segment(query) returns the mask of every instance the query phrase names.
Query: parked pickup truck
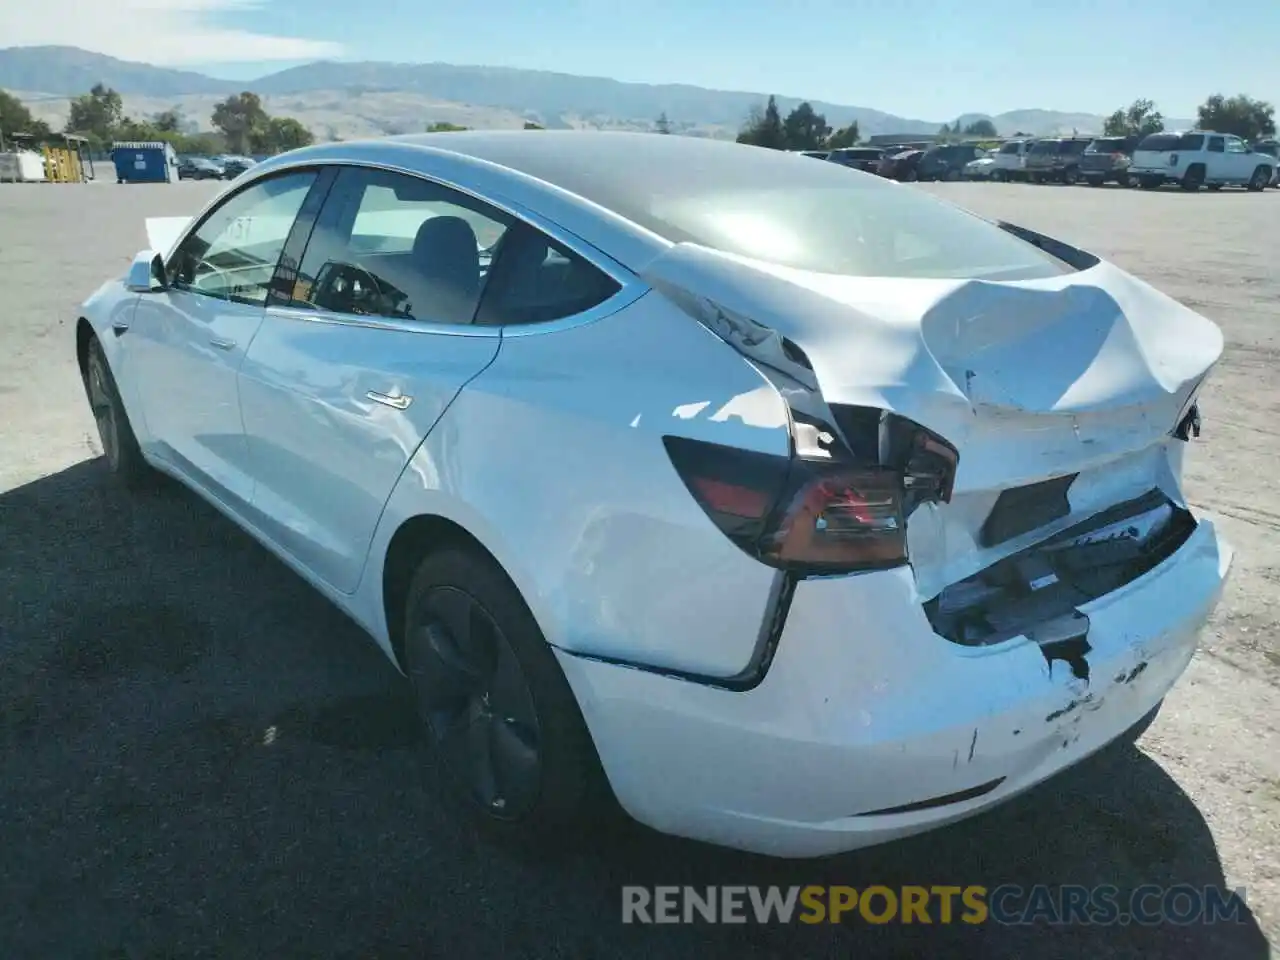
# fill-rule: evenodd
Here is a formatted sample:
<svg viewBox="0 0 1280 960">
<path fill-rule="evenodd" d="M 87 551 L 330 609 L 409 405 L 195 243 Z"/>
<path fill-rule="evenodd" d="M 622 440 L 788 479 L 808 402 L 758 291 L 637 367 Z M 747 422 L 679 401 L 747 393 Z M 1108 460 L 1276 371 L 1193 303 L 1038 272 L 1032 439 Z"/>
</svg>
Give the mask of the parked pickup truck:
<svg viewBox="0 0 1280 960">
<path fill-rule="evenodd" d="M 1241 185 L 1253 191 L 1261 191 L 1272 181 L 1278 159 L 1265 153 L 1253 151 L 1239 137 L 1210 131 L 1196 131 L 1150 134 L 1137 145 L 1129 171 L 1143 189 L 1155 189 L 1166 183 L 1176 183 L 1185 190 L 1195 192 L 1205 185 L 1213 191 L 1226 185 Z"/>
</svg>

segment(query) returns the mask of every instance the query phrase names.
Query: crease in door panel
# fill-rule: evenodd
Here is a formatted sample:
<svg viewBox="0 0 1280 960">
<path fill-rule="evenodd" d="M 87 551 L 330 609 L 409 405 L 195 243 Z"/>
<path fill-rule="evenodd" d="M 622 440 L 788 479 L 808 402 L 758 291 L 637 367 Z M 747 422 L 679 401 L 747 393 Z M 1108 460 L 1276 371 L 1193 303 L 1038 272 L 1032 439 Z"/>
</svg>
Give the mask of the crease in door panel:
<svg viewBox="0 0 1280 960">
<path fill-rule="evenodd" d="M 464 381 L 444 405 L 439 414 L 426 429 L 423 435 L 406 460 L 395 480 L 388 490 L 366 549 L 366 555 L 355 587 L 350 595 L 358 595 L 368 572 L 368 565 L 373 546 L 383 522 L 388 503 L 402 480 L 404 475 L 435 428 L 447 414 L 456 400 L 467 387 L 484 373 L 495 363 L 501 352 L 504 339 L 501 330 L 497 338 L 498 344 L 491 357 L 478 371 Z"/>
</svg>

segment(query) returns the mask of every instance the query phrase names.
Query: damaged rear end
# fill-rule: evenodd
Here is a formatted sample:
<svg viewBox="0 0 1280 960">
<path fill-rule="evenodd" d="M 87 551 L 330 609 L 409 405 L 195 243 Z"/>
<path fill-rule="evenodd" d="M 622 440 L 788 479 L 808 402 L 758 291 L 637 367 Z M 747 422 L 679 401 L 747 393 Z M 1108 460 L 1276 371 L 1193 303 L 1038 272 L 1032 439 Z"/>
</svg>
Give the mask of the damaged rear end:
<svg viewBox="0 0 1280 960">
<path fill-rule="evenodd" d="M 964 807 L 1020 789 L 1070 760 L 1047 757 L 1058 748 L 1094 749 L 1123 732 L 1158 703 L 1192 656 L 1197 633 L 1220 596 L 1231 558 L 1209 521 L 1190 512 L 1180 487 L 1183 450 L 1200 433 L 1199 390 L 1223 348 L 1217 326 L 1106 262 L 1027 230 L 1000 226 L 1055 258 L 1062 269 L 1030 280 L 897 279 L 809 273 L 681 244 L 653 264 L 646 279 L 768 375 L 791 409 L 794 451 L 786 470 L 712 456 L 689 440 L 668 448 L 691 493 L 740 548 L 792 575 L 799 585 L 780 649 L 800 630 L 825 629 L 811 610 L 796 612 L 806 594 L 852 631 L 865 620 L 883 631 L 866 637 L 857 668 L 868 676 L 844 692 L 860 697 L 869 737 L 892 742 L 919 733 L 920 704 L 876 699 L 890 689 L 967 704 L 965 716 L 937 706 L 921 749 L 932 758 L 968 757 L 968 775 L 941 763 L 936 777 L 919 775 L 921 757 L 904 749 L 881 758 L 888 769 L 877 811 Z M 1020 757 L 1018 770 L 994 761 L 979 775 L 984 753 Z"/>
</svg>

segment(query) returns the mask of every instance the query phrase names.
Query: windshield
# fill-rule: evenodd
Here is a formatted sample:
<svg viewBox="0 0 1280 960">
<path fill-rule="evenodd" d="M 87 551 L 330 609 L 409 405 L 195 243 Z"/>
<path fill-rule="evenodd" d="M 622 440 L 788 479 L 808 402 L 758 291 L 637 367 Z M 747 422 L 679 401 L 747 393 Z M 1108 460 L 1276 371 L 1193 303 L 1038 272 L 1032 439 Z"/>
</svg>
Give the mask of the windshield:
<svg viewBox="0 0 1280 960">
<path fill-rule="evenodd" d="M 1140 142 L 1137 149 L 1142 151 L 1157 152 L 1166 152 L 1178 150 L 1197 150 L 1203 147 L 1204 137 L 1200 134 L 1171 134 L 1162 133 L 1149 135 Z"/>
<path fill-rule="evenodd" d="M 1040 141 L 1031 147 L 1030 153 L 1039 155 L 1055 153 L 1058 148 L 1058 141 Z"/>
</svg>

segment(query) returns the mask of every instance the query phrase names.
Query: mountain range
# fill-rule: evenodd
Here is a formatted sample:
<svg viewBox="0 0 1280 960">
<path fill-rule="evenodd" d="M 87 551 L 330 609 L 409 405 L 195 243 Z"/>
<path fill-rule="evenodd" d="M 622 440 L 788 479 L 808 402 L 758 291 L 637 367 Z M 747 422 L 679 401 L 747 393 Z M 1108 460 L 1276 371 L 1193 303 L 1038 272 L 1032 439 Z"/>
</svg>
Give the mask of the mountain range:
<svg viewBox="0 0 1280 960">
<path fill-rule="evenodd" d="M 208 129 L 213 103 L 230 94 L 249 89 L 262 96 L 268 113 L 297 117 L 321 139 L 416 132 L 437 121 L 473 127 L 520 127 L 528 119 L 550 128 L 648 129 L 664 113 L 676 132 L 708 136 L 730 136 L 738 129 L 750 109 L 765 102 L 768 93 L 718 90 L 682 84 L 645 84 L 547 71 L 438 63 L 411 64 L 321 61 L 284 70 L 250 81 L 229 81 L 194 72 L 125 61 L 76 48 L 47 46 L 0 48 L 0 87 L 18 96 L 37 117 L 59 128 L 66 120 L 70 100 L 100 81 L 123 95 L 126 114 L 141 118 L 176 107 L 200 129 Z M 1030 108 L 994 115 L 971 113 L 958 118 L 962 124 L 989 118 L 1001 134 L 1020 132 L 1036 135 L 1101 131 L 1102 116 Z M 810 100 L 811 106 L 837 128 L 856 120 L 864 137 L 877 134 L 931 134 L 955 118 L 932 120 L 905 118 L 870 108 Z M 801 103 L 801 98 L 777 96 L 783 114 Z"/>
</svg>

